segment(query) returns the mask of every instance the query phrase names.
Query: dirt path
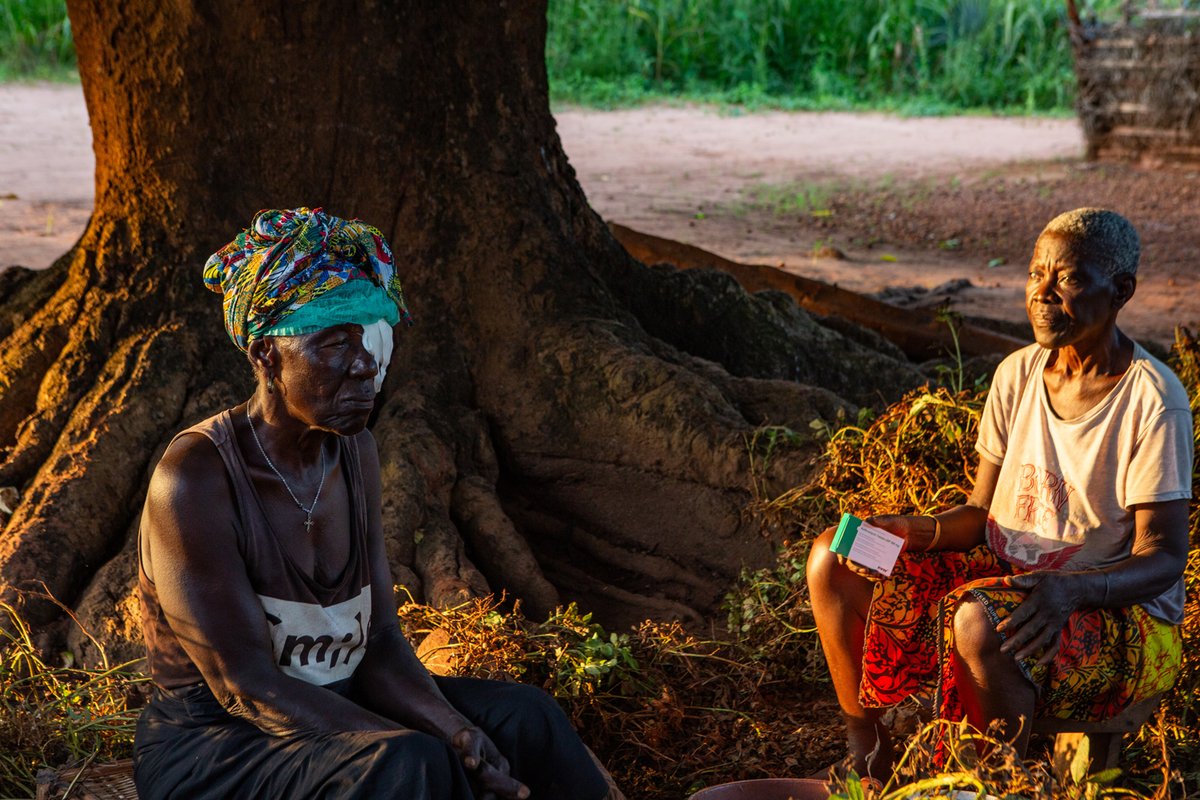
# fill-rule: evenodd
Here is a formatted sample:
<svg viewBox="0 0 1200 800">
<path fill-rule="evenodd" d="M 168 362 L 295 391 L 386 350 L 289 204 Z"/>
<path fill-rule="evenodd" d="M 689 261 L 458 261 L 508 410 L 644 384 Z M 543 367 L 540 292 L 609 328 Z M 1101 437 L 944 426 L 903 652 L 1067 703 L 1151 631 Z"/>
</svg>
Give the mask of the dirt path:
<svg viewBox="0 0 1200 800">
<path fill-rule="evenodd" d="M 26 86 L 0 85 L 0 268 L 15 264 L 38 268 L 46 267 L 73 245 L 83 230 L 92 209 L 94 160 L 91 145 L 91 135 L 81 89 L 76 86 Z"/>
<path fill-rule="evenodd" d="M 917 178 L 1026 161 L 1077 157 L 1083 148 L 1080 132 L 1074 120 L 969 117 L 905 118 L 876 114 L 778 112 L 733 116 L 702 108 L 657 108 L 612 111 L 564 110 L 556 115 L 563 144 L 594 207 L 604 217 L 635 228 L 659 226 L 658 235 L 671 236 L 661 225 L 669 219 L 686 224 L 696 213 L 740 202 L 746 190 L 765 185 L 816 184 L 838 179 Z"/>
<path fill-rule="evenodd" d="M 563 108 L 556 115 L 563 143 L 594 208 L 606 219 L 706 248 L 732 259 L 774 264 L 862 292 L 890 291 L 905 302 L 931 302 L 943 296 L 964 313 L 1010 320 L 1022 320 L 1023 259 L 1039 226 L 1057 211 L 1083 204 L 1110 204 L 1123 210 L 1136 192 L 1143 215 L 1128 212 L 1148 240 L 1140 293 L 1122 320 L 1134 335 L 1166 342 L 1175 323 L 1200 319 L 1200 284 L 1190 267 L 1191 246 L 1175 237 L 1191 233 L 1186 214 L 1194 198 L 1178 189 L 1192 185 L 1191 173 L 1157 174 L 1117 167 L 1092 170 L 1078 162 L 1082 141 L 1074 120 L 969 117 L 904 119 L 878 114 L 820 113 L 723 114 L 703 107 L 658 107 L 606 112 Z M 86 223 L 92 200 L 92 155 L 82 92 L 77 86 L 0 86 L 0 265 L 44 267 L 73 244 Z M 831 244 L 848 258 L 830 258 L 813 251 Z M 924 293 L 941 285 L 945 290 L 938 296 Z"/>
</svg>

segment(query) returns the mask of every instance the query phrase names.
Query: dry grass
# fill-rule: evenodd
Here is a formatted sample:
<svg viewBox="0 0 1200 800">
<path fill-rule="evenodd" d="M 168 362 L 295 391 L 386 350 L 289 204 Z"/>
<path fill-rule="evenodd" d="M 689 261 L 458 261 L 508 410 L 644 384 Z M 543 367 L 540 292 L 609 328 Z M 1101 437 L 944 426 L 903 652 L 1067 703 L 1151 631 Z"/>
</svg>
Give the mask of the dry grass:
<svg viewBox="0 0 1200 800">
<path fill-rule="evenodd" d="M 709 640 L 685 632 L 679 624 L 646 622 L 626 634 L 608 633 L 571 605 L 545 622 L 531 622 L 517 609 L 501 614 L 492 600 L 480 600 L 455 609 L 443 610 L 408 603 L 399 611 L 407 633 L 416 642 L 435 630 L 446 633 L 450 642 L 439 656 L 454 674 L 501 679 L 513 678 L 543 688 L 558 699 L 591 747 L 600 753 L 629 797 L 676 799 L 706 785 L 738 777 L 767 777 L 787 768 L 806 747 L 803 715 L 796 704 L 777 702 L 781 696 L 794 697 L 794 681 L 775 663 L 741 642 Z"/>
<path fill-rule="evenodd" d="M 109 665 L 105 656 L 101 668 L 91 669 L 51 665 L 39 651 L 25 622 L 12 606 L 0 602 L 0 797 L 31 797 L 37 769 L 48 766 L 101 760 L 127 754 L 132 745 L 133 730 L 141 700 L 140 688 L 148 679 L 134 671 L 131 664 Z"/>
<path fill-rule="evenodd" d="M 975 390 L 953 392 L 944 388 L 925 388 L 913 392 L 875 417 L 834 431 L 821 458 L 823 468 L 812 482 L 796 487 L 774 498 L 758 497 L 752 509 L 774 523 L 781 519 L 811 531 L 815 524 L 831 524 L 843 511 L 857 514 L 924 513 L 962 502 L 969 494 L 977 458 L 973 449 L 986 392 Z"/>
</svg>

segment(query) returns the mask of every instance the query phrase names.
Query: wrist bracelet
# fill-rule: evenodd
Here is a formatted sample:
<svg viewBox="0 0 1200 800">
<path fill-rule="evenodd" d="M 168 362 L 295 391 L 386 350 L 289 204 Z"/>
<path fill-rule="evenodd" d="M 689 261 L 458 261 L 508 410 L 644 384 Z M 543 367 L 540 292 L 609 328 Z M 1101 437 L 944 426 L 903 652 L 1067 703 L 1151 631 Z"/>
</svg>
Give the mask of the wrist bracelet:
<svg viewBox="0 0 1200 800">
<path fill-rule="evenodd" d="M 933 538 L 927 545 L 924 552 L 928 552 L 932 551 L 939 541 L 941 534 L 941 524 L 939 519 L 933 515 L 929 515 L 929 518 L 935 522 L 935 529 Z"/>
</svg>

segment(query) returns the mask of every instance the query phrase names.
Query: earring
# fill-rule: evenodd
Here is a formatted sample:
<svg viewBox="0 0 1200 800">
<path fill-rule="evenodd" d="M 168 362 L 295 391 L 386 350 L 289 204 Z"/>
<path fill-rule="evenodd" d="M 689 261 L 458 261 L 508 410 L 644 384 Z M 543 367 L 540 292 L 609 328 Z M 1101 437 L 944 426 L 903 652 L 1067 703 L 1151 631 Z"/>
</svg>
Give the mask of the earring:
<svg viewBox="0 0 1200 800">
<path fill-rule="evenodd" d="M 267 390 L 269 394 L 274 394 L 274 375 L 269 374 L 267 378 Z"/>
</svg>

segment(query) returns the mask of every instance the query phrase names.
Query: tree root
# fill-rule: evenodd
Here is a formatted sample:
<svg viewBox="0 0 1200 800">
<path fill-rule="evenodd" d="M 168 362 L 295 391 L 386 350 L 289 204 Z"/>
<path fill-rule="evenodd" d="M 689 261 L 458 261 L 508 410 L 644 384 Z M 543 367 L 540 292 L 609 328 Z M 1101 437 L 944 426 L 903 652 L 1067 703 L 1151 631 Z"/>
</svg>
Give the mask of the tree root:
<svg viewBox="0 0 1200 800">
<path fill-rule="evenodd" d="M 18 426 L 38 407 L 39 393 L 44 378 L 70 340 L 72 327 L 77 324 L 81 310 L 81 292 L 77 282 L 69 282 L 59 288 L 54 297 L 45 305 L 31 314 L 5 338 L 0 346 L 0 443 L 11 443 L 17 436 Z M 23 315 L 28 309 L 22 309 L 17 312 Z"/>
<path fill-rule="evenodd" d="M 491 590 L 486 580 L 466 556 L 463 539 L 448 518 L 438 515 L 431 515 L 422 529 L 416 532 L 416 570 L 422 579 L 426 601 L 435 606 L 445 608 L 457 606 L 473 598 L 489 594 Z"/>
<path fill-rule="evenodd" d="M 52 353 L 53 362 L 45 365 L 40 380 L 28 373 L 32 365 L 21 365 L 25 376 L 24 386 L 17 391 L 36 405 L 16 429 L 14 445 L 0 468 L 0 484 L 22 486 L 33 478 L 34 472 L 49 458 L 58 438 L 75 414 L 76 406 L 93 387 L 111 349 L 111 341 L 118 326 L 117 319 L 125 310 L 105 298 L 103 292 L 97 290 L 87 294 L 78 302 L 68 301 L 58 309 L 53 332 L 46 331 L 46 339 L 67 336 L 65 344 Z M 28 325 L 13 337 L 13 342 L 21 341 Z"/>
<path fill-rule="evenodd" d="M 550 557 L 545 560 L 547 572 L 561 585 L 572 585 L 574 595 L 584 600 L 584 607 L 607 610 L 605 623 L 613 627 L 623 627 L 633 625 L 646 619 L 677 619 L 687 624 L 695 625 L 703 623 L 704 616 L 696 609 L 676 601 L 623 589 L 585 571 L 569 561 Z"/>
<path fill-rule="evenodd" d="M 417 597 L 436 605 L 457 605 L 469 597 L 489 593 L 492 587 L 505 590 L 537 614 L 547 613 L 558 604 L 557 591 L 543 576 L 527 544 L 503 512 L 493 487 L 500 472 L 484 416 L 463 402 L 453 402 L 466 394 L 470 376 L 447 370 L 438 375 L 426 375 L 390 394 L 373 427 L 382 458 L 384 529 L 393 569 Z M 432 414 L 427 406 L 429 395 L 445 397 L 449 392 L 452 399 Z M 479 557 L 479 567 L 463 545 L 464 538 L 471 552 Z M 413 350 L 430 344 L 416 342 Z"/>
<path fill-rule="evenodd" d="M 73 254 L 73 250 L 60 258 L 53 267 L 41 270 L 33 270 L 22 267 L 0 267 L 0 343 L 6 339 L 36 313 L 46 307 L 63 282 L 66 266 Z"/>
<path fill-rule="evenodd" d="M 715 363 L 680 351 L 658 340 L 651 340 L 650 347 L 655 356 L 665 361 L 678 364 L 715 385 L 740 414 L 747 424 L 756 427 L 767 425 L 782 425 L 802 432 L 814 420 L 832 421 L 850 414 L 857 413 L 858 407 L 827 388 L 786 380 L 733 376 Z"/>
<path fill-rule="evenodd" d="M 197 355 L 193 343 L 177 328 L 166 328 L 126 338 L 117 346 L 91 391 L 71 410 L 70 419 L 6 529 L 0 545 L 0 597 L 43 584 L 61 602 L 72 603 L 91 574 L 120 547 L 120 538 L 136 510 L 129 505 L 143 484 L 148 459 L 165 431 L 175 426 L 186 395 L 189 362 Z M 34 623 L 53 618 L 57 610 L 44 603 L 29 603 L 27 612 Z"/>
<path fill-rule="evenodd" d="M 919 361 L 940 357 L 954 350 L 956 344 L 946 326 L 929 311 L 900 308 L 835 286 L 782 271 L 773 267 L 734 262 L 690 245 L 646 234 L 612 223 L 609 228 L 628 251 L 645 264 L 668 263 L 682 270 L 699 268 L 716 269 L 733 276 L 747 291 L 756 292 L 766 289 L 780 290 L 791 296 L 801 307 L 818 314 L 839 316 L 861 326 L 877 331 L 895 343 L 911 357 Z M 969 355 L 1006 354 L 1028 343 L 1019 339 L 965 322 L 958 324 L 958 346 Z"/>
<path fill-rule="evenodd" d="M 81 664 L 91 667 L 99 666 L 103 659 L 92 637 L 101 642 L 110 665 L 145 657 L 141 628 L 141 603 L 137 587 L 138 559 L 136 545 L 140 514 L 134 517 L 124 536 L 124 544 L 118 554 L 106 562 L 90 581 L 75 607 L 77 624 L 69 627 L 66 637 L 67 647 Z"/>
<path fill-rule="evenodd" d="M 482 570 L 493 587 L 501 588 L 523 601 L 530 616 L 541 617 L 550 613 L 559 603 L 558 592 L 543 574 L 531 549 L 502 508 L 492 483 L 479 476 L 471 476 L 459 480 L 454 489 L 452 515 L 471 549 L 483 557 L 478 559 Z"/>
</svg>

